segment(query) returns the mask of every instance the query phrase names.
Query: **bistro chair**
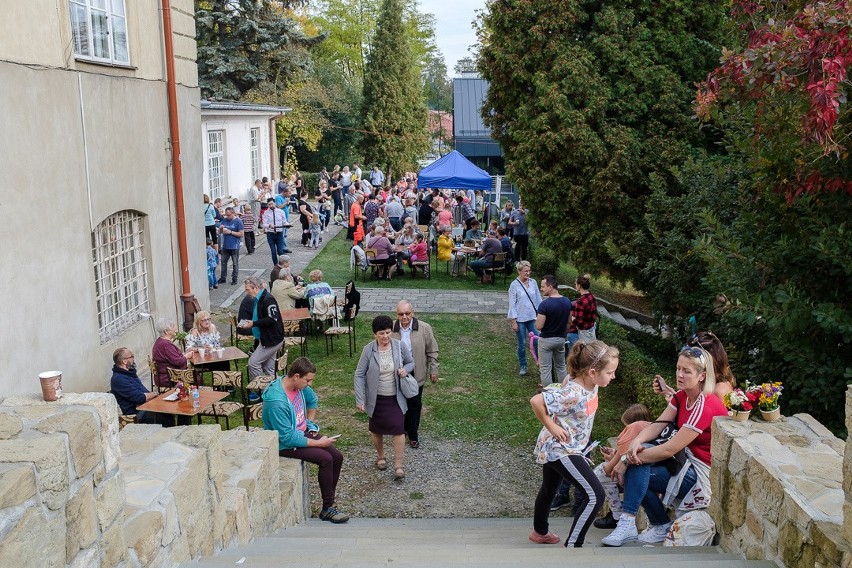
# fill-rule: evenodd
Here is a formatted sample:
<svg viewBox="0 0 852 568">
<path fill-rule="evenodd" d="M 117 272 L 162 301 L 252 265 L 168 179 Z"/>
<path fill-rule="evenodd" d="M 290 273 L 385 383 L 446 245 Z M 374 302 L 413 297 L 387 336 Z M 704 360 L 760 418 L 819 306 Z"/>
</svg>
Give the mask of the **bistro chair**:
<svg viewBox="0 0 852 568">
<path fill-rule="evenodd" d="M 239 371 L 212 371 L 213 388 L 217 390 L 232 390 L 236 394 L 238 393 L 243 402 L 233 401 L 222 401 L 214 403 L 199 412 L 199 425 L 201 421 L 201 416 L 206 416 L 213 417 L 218 423 L 223 418 L 225 419 L 226 429 L 230 429 L 229 418 L 232 415 L 243 410 L 245 406 L 245 396 L 243 388 L 243 374 Z"/>
<path fill-rule="evenodd" d="M 254 348 L 254 343 L 255 339 L 253 335 L 242 335 L 238 333 L 237 326 L 238 323 L 237 316 L 232 313 L 229 313 L 230 333 L 230 344 L 240 349 L 246 353 L 251 354 Z"/>
<path fill-rule="evenodd" d="M 334 307 L 334 315 L 331 326 L 325 329 L 324 333 L 326 345 L 326 352 L 329 356 L 329 343 L 331 347 L 331 353 L 334 349 L 334 337 L 341 335 L 347 335 L 349 351 L 349 356 L 352 357 L 354 346 L 354 326 L 355 318 L 344 318 L 345 325 L 341 325 L 338 308 L 342 308 L 346 305 L 335 302 Z"/>
<path fill-rule="evenodd" d="M 244 422 L 247 430 L 251 429 L 249 426 L 250 421 L 259 420 L 262 414 L 262 401 L 261 394 L 269 385 L 274 380 L 274 376 L 264 375 L 258 375 L 246 385 L 246 389 L 249 393 L 244 408 Z"/>
<path fill-rule="evenodd" d="M 187 385 L 191 385 L 196 384 L 196 375 L 192 369 L 179 369 L 169 368 L 167 369 L 170 382 L 174 384 L 181 382 Z"/>
<path fill-rule="evenodd" d="M 418 270 L 422 270 L 423 275 L 427 279 L 431 279 L 431 271 L 430 267 L 431 261 L 431 249 L 427 246 L 427 258 L 424 260 L 408 261 L 411 272 L 412 277 L 414 277 Z"/>
<path fill-rule="evenodd" d="M 492 266 L 484 268 L 481 280 L 484 283 L 485 274 L 490 272 L 493 285 L 495 282 L 497 273 L 501 273 L 503 277 L 503 283 L 505 286 L 506 276 L 506 255 L 505 251 L 500 253 L 494 253 L 492 261 Z"/>
</svg>

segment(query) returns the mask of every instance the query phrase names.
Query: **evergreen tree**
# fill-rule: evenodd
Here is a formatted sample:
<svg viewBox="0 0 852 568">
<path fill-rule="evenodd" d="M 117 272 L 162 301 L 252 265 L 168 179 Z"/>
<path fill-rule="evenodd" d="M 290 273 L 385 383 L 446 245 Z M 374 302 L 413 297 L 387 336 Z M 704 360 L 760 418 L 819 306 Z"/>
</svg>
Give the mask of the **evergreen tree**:
<svg viewBox="0 0 852 568">
<path fill-rule="evenodd" d="M 379 16 L 371 50 L 368 57 L 364 82 L 364 123 L 365 131 L 362 147 L 366 164 L 379 164 L 390 178 L 414 167 L 416 160 L 428 150 L 429 144 L 427 111 L 422 96 L 422 86 L 418 67 L 404 20 L 404 0 L 384 0 Z"/>
<path fill-rule="evenodd" d="M 274 89 L 283 89 L 293 80 L 300 77 L 309 60 L 307 48 L 321 41 L 325 36 L 307 37 L 287 8 L 300 3 L 296 0 L 196 0 L 196 33 L 199 82 L 203 97 L 221 99 L 241 99 L 244 94 L 265 83 L 272 83 Z"/>
<path fill-rule="evenodd" d="M 681 0 L 664 5 L 648 0 L 615 0 L 566 2 L 558 0 L 528 2 L 493 0 L 480 21 L 479 34 L 482 45 L 477 65 L 490 87 L 481 113 L 505 153 L 508 176 L 518 185 L 541 243 L 555 251 L 570 251 L 573 261 L 586 270 L 608 273 L 617 279 L 631 279 L 642 289 L 650 291 L 642 270 L 658 249 L 645 223 L 648 197 L 655 191 L 675 196 L 684 193 L 675 172 L 698 148 L 711 146 L 692 118 L 695 83 L 703 79 L 721 54 L 715 44 L 723 28 L 724 4 L 713 0 Z"/>
</svg>

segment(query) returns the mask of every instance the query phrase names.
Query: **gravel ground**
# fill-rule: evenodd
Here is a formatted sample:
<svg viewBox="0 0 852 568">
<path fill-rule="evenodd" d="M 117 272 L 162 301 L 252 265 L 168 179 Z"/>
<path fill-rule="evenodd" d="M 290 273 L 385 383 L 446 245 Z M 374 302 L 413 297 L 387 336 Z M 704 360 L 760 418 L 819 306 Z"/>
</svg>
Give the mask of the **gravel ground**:
<svg viewBox="0 0 852 568">
<path fill-rule="evenodd" d="M 534 501 L 541 481 L 541 470 L 534 460 L 532 448 L 516 449 L 493 443 L 486 444 L 427 438 L 421 435 L 421 447 L 415 450 L 406 447 L 404 462 L 406 477 L 401 481 L 394 481 L 392 449 L 387 451 L 388 470 L 380 471 L 374 467 L 375 450 L 361 446 L 344 450 L 345 458 L 338 487 L 336 507 L 354 517 L 404 518 L 499 517 L 532 517 Z M 311 500 L 315 512 L 321 507 L 315 469 L 311 472 Z M 391 437 L 385 437 L 386 445 Z"/>
</svg>

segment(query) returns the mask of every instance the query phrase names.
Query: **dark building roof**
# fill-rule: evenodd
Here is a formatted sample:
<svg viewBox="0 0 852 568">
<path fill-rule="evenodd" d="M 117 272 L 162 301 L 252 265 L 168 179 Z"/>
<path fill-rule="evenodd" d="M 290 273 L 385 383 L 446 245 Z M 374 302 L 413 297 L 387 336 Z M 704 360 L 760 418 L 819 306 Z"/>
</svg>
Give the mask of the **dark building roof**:
<svg viewBox="0 0 852 568">
<path fill-rule="evenodd" d="M 465 156 L 469 157 L 486 156 L 502 156 L 502 150 L 497 142 L 492 139 L 490 129 L 484 124 L 480 112 L 481 108 L 488 90 L 488 82 L 476 76 L 464 76 L 453 80 L 454 101 L 453 118 L 455 149 Z"/>
</svg>

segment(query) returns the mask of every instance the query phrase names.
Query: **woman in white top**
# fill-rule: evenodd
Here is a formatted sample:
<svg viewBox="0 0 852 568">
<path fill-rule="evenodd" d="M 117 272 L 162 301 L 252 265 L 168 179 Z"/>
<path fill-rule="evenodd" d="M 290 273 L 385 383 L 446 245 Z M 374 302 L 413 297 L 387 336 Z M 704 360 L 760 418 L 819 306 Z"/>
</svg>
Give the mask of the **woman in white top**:
<svg viewBox="0 0 852 568">
<path fill-rule="evenodd" d="M 186 347 L 197 351 L 200 347 L 208 349 L 221 347 L 221 338 L 220 333 L 212 322 L 210 313 L 206 311 L 200 311 L 196 313 L 194 325 L 190 332 L 186 335 Z"/>
<path fill-rule="evenodd" d="M 531 272 L 531 264 L 527 261 L 521 261 L 515 264 L 519 276 L 511 284 L 509 288 L 509 308 L 507 317 L 511 322 L 512 329 L 517 335 L 517 352 L 520 368 L 519 374 L 523 376 L 527 374 L 526 345 L 530 333 L 536 333 L 535 324 L 538 307 L 542 300 L 539 289 L 535 281 L 529 277 Z"/>
</svg>

